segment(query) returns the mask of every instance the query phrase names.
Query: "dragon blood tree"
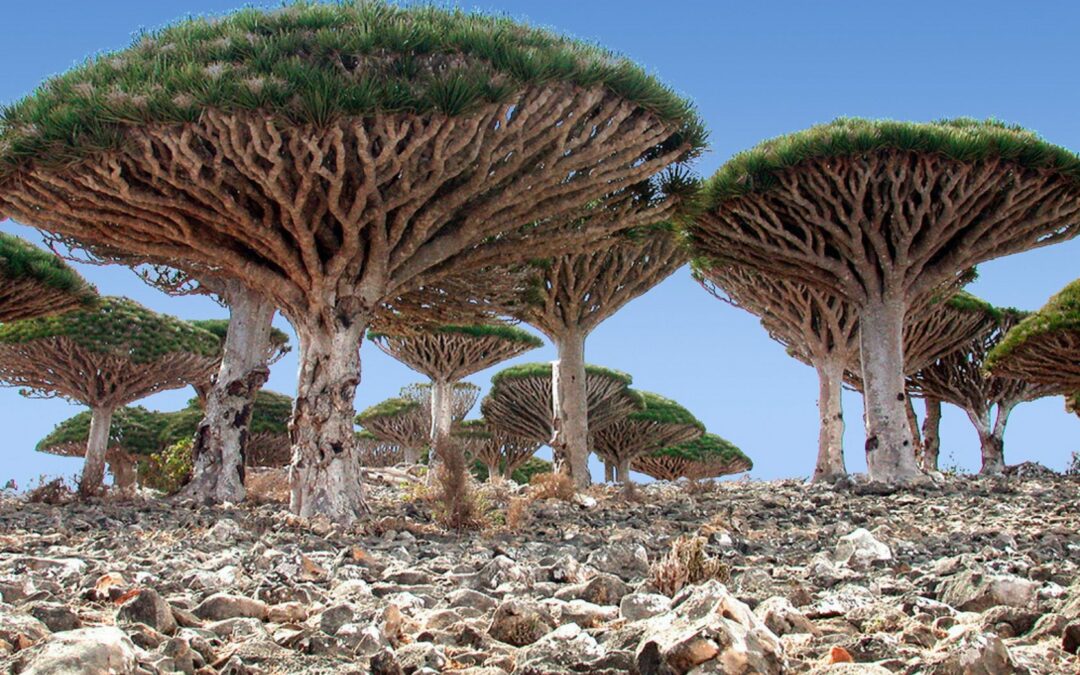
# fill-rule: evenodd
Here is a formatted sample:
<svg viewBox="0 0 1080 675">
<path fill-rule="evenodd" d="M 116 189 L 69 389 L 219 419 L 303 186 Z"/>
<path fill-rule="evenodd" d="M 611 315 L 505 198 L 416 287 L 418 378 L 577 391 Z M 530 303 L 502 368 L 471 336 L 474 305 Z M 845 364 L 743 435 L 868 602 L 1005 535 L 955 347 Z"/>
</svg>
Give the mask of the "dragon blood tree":
<svg viewBox="0 0 1080 675">
<path fill-rule="evenodd" d="M 682 478 L 697 480 L 724 476 L 751 470 L 754 463 L 735 446 L 728 441 L 712 433 L 706 433 L 696 439 L 655 451 L 637 458 L 630 463 L 632 469 L 658 480 L 672 481 Z"/>
<path fill-rule="evenodd" d="M 125 298 L 102 298 L 94 309 L 73 311 L 59 316 L 31 319 L 0 326 L 0 383 L 24 388 L 27 395 L 46 397 L 57 396 L 89 406 L 92 414 L 80 491 L 84 497 L 94 494 L 102 485 L 111 420 L 115 410 L 129 403 L 163 390 L 185 387 L 194 382 L 204 381 L 220 361 L 220 343 L 216 336 L 179 319 L 154 313 Z"/>
<path fill-rule="evenodd" d="M 552 372 L 553 363 L 530 363 L 507 368 L 493 375 L 491 391 L 481 402 L 481 413 L 492 431 L 541 443 L 549 443 L 554 433 Z M 629 387 L 633 380 L 628 374 L 598 366 L 586 365 L 586 396 L 589 428 L 598 430 L 623 418 L 631 412 L 641 407 L 641 402 Z"/>
<path fill-rule="evenodd" d="M 472 409 L 479 398 L 480 387 L 474 384 L 466 382 L 456 382 L 449 389 L 448 396 L 451 427 L 462 421 Z M 432 383 L 414 383 L 401 388 L 399 392 L 400 397 L 415 401 L 420 404 L 429 432 L 432 425 L 431 417 L 432 413 Z M 430 434 L 425 444 L 430 441 Z"/>
<path fill-rule="evenodd" d="M 682 406 L 657 394 L 641 391 L 636 393 L 643 403 L 643 408 L 632 412 L 622 419 L 601 429 L 592 432 L 590 441 L 594 452 L 607 463 L 614 466 L 616 480 L 624 484 L 630 484 L 630 467 L 633 460 L 659 450 L 698 438 L 705 432 L 704 425 Z"/>
<path fill-rule="evenodd" d="M 1014 378 L 988 375 L 984 369 L 988 353 L 1001 341 L 1009 329 L 1018 324 L 1027 314 L 1010 308 L 997 308 L 968 296 L 969 311 L 980 313 L 993 319 L 985 322 L 985 328 L 959 349 L 938 359 L 909 378 L 911 390 L 955 405 L 965 411 L 978 433 L 980 443 L 982 462 L 980 474 L 998 474 L 1004 470 L 1004 434 L 1009 415 L 1018 404 L 1057 393 L 1052 386 Z M 936 457 L 929 457 L 928 466 L 936 468 Z"/>
<path fill-rule="evenodd" d="M 404 461 L 404 454 L 401 447 L 392 442 L 386 441 L 366 430 L 357 432 L 358 459 L 361 467 L 381 468 L 394 466 Z"/>
<path fill-rule="evenodd" d="M 398 335 L 369 332 L 369 338 L 383 351 L 412 369 L 430 378 L 431 447 L 437 450 L 446 444 L 454 417 L 454 384 L 463 378 L 542 345 L 541 339 L 510 325 L 444 325 L 425 330 L 418 330 Z"/>
<path fill-rule="evenodd" d="M 430 418 L 423 406 L 417 399 L 402 397 L 394 397 L 363 410 L 356 417 L 356 423 L 363 427 L 365 431 L 384 443 L 390 443 L 401 449 L 404 462 L 411 465 L 418 463 L 423 450 L 427 446 L 430 436 Z"/>
<path fill-rule="evenodd" d="M 1029 382 L 1047 385 L 1055 389 L 1057 393 L 1069 396 L 1080 390 L 1080 279 L 1071 283 L 1050 299 L 1044 307 L 1022 320 L 1006 334 L 987 356 L 985 365 L 993 376 L 1022 379 Z"/>
<path fill-rule="evenodd" d="M 15 236 L 0 232 L 0 324 L 91 307 L 97 296 L 95 289 L 85 281 L 59 258 L 44 251 Z"/>
<path fill-rule="evenodd" d="M 262 350 L 262 363 L 264 368 L 274 364 L 291 351 L 288 335 L 283 331 L 271 327 L 269 334 L 269 339 Z M 228 332 L 231 321 L 224 319 L 191 320 L 192 324 L 216 335 L 224 346 L 228 344 Z M 199 405 L 205 408 L 213 385 L 213 380 L 203 383 L 198 383 L 193 386 L 197 394 Z"/>
<path fill-rule="evenodd" d="M 130 489 L 136 484 L 138 459 L 160 451 L 163 447 L 161 441 L 162 432 L 168 421 L 167 414 L 148 410 L 140 406 L 127 406 L 116 410 L 109 428 L 105 456 L 114 486 L 122 490 Z M 85 457 L 93 419 L 92 411 L 83 411 L 57 425 L 53 431 L 39 441 L 35 449 L 39 452 L 69 457 Z"/>
<path fill-rule="evenodd" d="M 906 481 L 918 474 L 911 431 L 906 421 L 903 326 L 914 303 L 955 280 L 978 262 L 1068 239 L 1080 233 L 1080 158 L 1020 128 L 965 119 L 925 124 L 843 119 L 766 142 L 733 158 L 705 185 L 703 210 L 688 230 L 694 246 L 702 257 L 723 259 L 830 291 L 850 303 L 859 316 L 861 371 L 866 409 L 868 469 L 873 480 Z"/>
<path fill-rule="evenodd" d="M 426 6 L 404 8 L 377 1 L 335 4 L 298 3 L 270 13 L 249 8 L 217 19 L 191 19 L 143 36 L 131 47 L 78 66 L 7 109 L 0 132 L 0 211 L 30 225 L 161 262 L 181 260 L 265 293 L 292 323 L 300 341 L 298 388 L 292 428 L 291 509 L 301 515 L 323 514 L 347 522 L 366 509 L 354 453 L 353 401 L 359 378 L 359 344 L 383 302 L 427 283 L 468 270 L 552 255 L 619 230 L 664 219 L 676 200 L 656 199 L 642 185 L 703 147 L 704 133 L 692 106 L 633 64 L 606 51 L 509 20 Z M 611 217 L 576 223 L 583 208 L 598 206 Z"/>
<path fill-rule="evenodd" d="M 586 388 L 585 343 L 587 336 L 600 324 L 632 300 L 646 292 L 672 274 L 687 261 L 686 253 L 669 226 L 659 225 L 614 236 L 592 248 L 555 257 L 545 268 L 533 301 L 518 316 L 547 335 L 557 347 L 558 360 L 554 362 L 554 430 L 552 439 L 543 439 L 553 447 L 556 467 L 571 476 L 578 487 L 586 487 L 591 480 L 588 466 L 590 429 Z"/>
<path fill-rule="evenodd" d="M 484 465 L 489 481 L 510 480 L 518 470 L 525 466 L 533 457 L 541 445 L 539 441 L 531 440 L 490 430 L 485 420 L 466 420 L 456 427 L 453 433 L 455 438 L 460 441 L 468 457 Z"/>
</svg>

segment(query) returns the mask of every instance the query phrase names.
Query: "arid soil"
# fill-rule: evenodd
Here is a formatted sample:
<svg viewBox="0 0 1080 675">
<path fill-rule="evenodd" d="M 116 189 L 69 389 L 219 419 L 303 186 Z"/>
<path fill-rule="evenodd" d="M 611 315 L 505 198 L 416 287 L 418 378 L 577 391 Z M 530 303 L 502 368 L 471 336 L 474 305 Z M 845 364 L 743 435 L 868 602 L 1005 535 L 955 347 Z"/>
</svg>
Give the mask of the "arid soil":
<svg viewBox="0 0 1080 675">
<path fill-rule="evenodd" d="M 616 488 L 595 488 L 575 501 L 529 498 L 527 488 L 507 487 L 483 492 L 490 523 L 480 532 L 446 534 L 423 490 L 391 472 L 371 482 L 372 517 L 352 529 L 291 517 L 280 503 L 217 508 L 147 498 L 53 505 L 6 497 L 0 503 L 0 664 L 12 672 L 223 673 L 687 673 L 1079 673 L 1080 615 L 1080 480 L 1026 466 L 1016 475 L 998 478 L 942 477 L 901 492 L 864 482 L 828 488 L 795 482 L 730 482 L 713 485 L 650 484 L 629 498 Z"/>
</svg>

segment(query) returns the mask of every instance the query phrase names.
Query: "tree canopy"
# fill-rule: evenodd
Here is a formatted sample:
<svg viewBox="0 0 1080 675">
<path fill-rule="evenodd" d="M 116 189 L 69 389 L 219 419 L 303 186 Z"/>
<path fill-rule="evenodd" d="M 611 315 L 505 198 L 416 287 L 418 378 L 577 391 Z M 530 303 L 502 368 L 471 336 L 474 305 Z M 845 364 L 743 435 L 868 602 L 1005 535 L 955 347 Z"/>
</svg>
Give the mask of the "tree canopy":
<svg viewBox="0 0 1080 675">
<path fill-rule="evenodd" d="M 716 208 L 724 201 L 753 192 L 763 192 L 777 186 L 776 174 L 808 160 L 855 156 L 879 150 L 897 150 L 940 155 L 945 158 L 966 162 L 997 158 L 1013 162 L 1022 167 L 1055 172 L 1075 183 L 1080 183 L 1080 157 L 1065 148 L 1048 143 L 1030 130 L 991 119 L 956 118 L 925 123 L 854 118 L 839 118 L 831 122 L 767 140 L 751 149 L 738 153 L 705 183 L 703 194 L 705 208 Z"/>
<path fill-rule="evenodd" d="M 322 125 L 337 117 L 392 112 L 463 114 L 485 104 L 503 103 L 523 87 L 561 80 L 583 88 L 602 87 L 652 113 L 680 130 L 673 142 L 697 149 L 704 145 L 705 131 L 692 105 L 630 61 L 603 49 L 504 18 L 424 5 L 401 7 L 378 1 L 331 3 L 299 2 L 271 12 L 248 8 L 222 17 L 189 19 L 138 36 L 127 50 L 103 54 L 43 84 L 33 94 L 7 108 L 0 122 L 0 177 L 26 160 L 70 161 L 90 153 L 115 148 L 122 142 L 116 127 L 133 124 L 179 124 L 195 121 L 206 107 L 226 111 L 272 111 L 300 124 Z"/>
<path fill-rule="evenodd" d="M 108 452 L 119 451 L 130 455 L 148 456 L 164 448 L 163 433 L 170 419 L 169 414 L 148 410 L 141 406 L 128 406 L 116 410 L 109 431 Z M 71 457 L 81 457 L 85 455 L 89 436 L 92 412 L 88 410 L 79 413 L 59 423 L 49 434 L 39 441 L 35 449 L 39 452 Z"/>
<path fill-rule="evenodd" d="M 1080 305 L 1080 279 L 1069 284 L 1049 300 L 1046 305 L 1014 326 L 986 357 L 986 368 L 994 374 L 1028 379 L 1060 387 L 1063 394 L 1071 393 L 1080 387 Z"/>
<path fill-rule="evenodd" d="M 659 480 L 674 480 L 681 477 L 696 479 L 715 477 L 752 470 L 753 466 L 752 460 L 730 442 L 715 434 L 707 433 L 696 439 L 661 449 L 638 458 L 631 463 L 633 469 Z"/>
<path fill-rule="evenodd" d="M 93 306 L 97 296 L 96 290 L 58 257 L 38 248 L 15 236 L 0 232 L 0 323 L 4 323 Z"/>
</svg>

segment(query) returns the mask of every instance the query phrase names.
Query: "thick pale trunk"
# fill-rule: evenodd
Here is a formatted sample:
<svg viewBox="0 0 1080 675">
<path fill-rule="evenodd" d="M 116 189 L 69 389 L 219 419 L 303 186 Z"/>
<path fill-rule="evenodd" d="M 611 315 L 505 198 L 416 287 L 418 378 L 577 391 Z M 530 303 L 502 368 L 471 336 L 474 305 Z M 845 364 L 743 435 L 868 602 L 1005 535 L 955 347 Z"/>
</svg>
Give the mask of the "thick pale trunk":
<svg viewBox="0 0 1080 675">
<path fill-rule="evenodd" d="M 451 439 L 452 419 L 453 387 L 452 383 L 444 381 L 433 381 L 431 388 L 431 417 L 429 467 L 428 479 L 430 484 L 434 483 L 441 460 L 440 453 L 446 450 Z"/>
<path fill-rule="evenodd" d="M 357 455 L 353 420 L 355 415 L 354 402 L 356 390 L 360 380 L 360 343 L 368 322 L 356 321 L 350 324 L 327 327 L 296 326 L 301 347 L 297 394 L 290 429 L 293 453 L 289 474 L 291 495 L 290 507 L 293 512 L 304 517 L 324 515 L 338 522 L 349 523 L 367 511 Z"/>
<path fill-rule="evenodd" d="M 78 492 L 83 499 L 95 495 L 101 488 L 103 483 L 110 428 L 114 409 L 110 407 L 93 407 L 91 415 L 91 421 L 84 464 Z"/>
<path fill-rule="evenodd" d="M 615 467 L 612 463 L 604 461 L 605 478 L 605 482 L 610 483 L 616 481 L 615 471 Z"/>
<path fill-rule="evenodd" d="M 419 461 L 421 453 L 419 449 L 406 447 L 402 449 L 405 464 L 411 466 L 416 465 Z"/>
<path fill-rule="evenodd" d="M 844 424 L 842 406 L 843 362 L 836 360 L 820 364 L 817 368 L 819 379 L 819 396 L 818 403 L 820 420 L 818 457 L 812 481 L 816 482 L 846 475 L 846 469 L 843 452 Z"/>
<path fill-rule="evenodd" d="M 492 464 L 486 464 L 488 475 L 488 482 L 496 483 L 505 479 L 500 471 L 498 463 L 494 463 Z"/>
<path fill-rule="evenodd" d="M 915 459 L 914 441 L 907 419 L 907 398 L 903 368 L 904 362 L 902 336 L 905 313 L 904 303 L 897 300 L 868 302 L 860 315 L 860 340 L 866 420 L 866 451 L 869 476 L 873 480 L 889 482 L 906 482 L 920 474 Z"/>
<path fill-rule="evenodd" d="M 921 433 L 918 419 L 911 396 L 908 394 L 906 400 L 906 416 L 911 436 L 913 440 L 917 465 L 921 467 L 921 462 L 920 458 L 922 450 L 922 444 Z"/>
<path fill-rule="evenodd" d="M 1007 421 L 1013 406 L 1008 405 L 1004 406 L 999 405 L 997 409 L 997 416 L 992 425 L 990 410 L 981 416 L 968 413 L 977 430 L 980 442 L 981 460 L 980 474 L 987 475 L 1001 474 L 1005 468 L 1004 451 L 1004 434 Z"/>
<path fill-rule="evenodd" d="M 627 485 L 631 482 L 630 475 L 630 460 L 620 460 L 615 466 L 615 480 L 623 485 Z"/>
<path fill-rule="evenodd" d="M 205 503 L 239 502 L 245 498 L 244 476 L 245 450 L 252 410 L 257 393 L 269 377 L 266 359 L 271 339 L 271 325 L 275 309 L 273 304 L 260 295 L 238 286 L 230 286 L 227 296 L 230 307 L 230 319 L 224 346 L 222 363 L 206 395 L 204 417 L 197 431 L 193 446 L 193 476 L 184 493 Z"/>
<path fill-rule="evenodd" d="M 115 453 L 107 458 L 110 472 L 113 478 L 113 483 L 115 487 L 121 491 L 127 492 L 134 488 L 137 478 L 137 471 L 135 462 L 133 458 L 125 453 Z"/>
<path fill-rule="evenodd" d="M 924 400 L 925 408 L 925 416 L 922 429 L 923 464 L 922 468 L 926 471 L 938 471 L 938 467 L 940 451 L 940 424 L 942 411 L 940 399 L 928 397 Z"/>
<path fill-rule="evenodd" d="M 551 444 L 557 470 L 568 474 L 578 489 L 586 488 L 591 482 L 588 463 L 589 452 L 588 439 L 588 410 L 584 353 L 585 335 L 570 333 L 557 340 L 558 360 L 552 364 L 554 434 Z"/>
</svg>

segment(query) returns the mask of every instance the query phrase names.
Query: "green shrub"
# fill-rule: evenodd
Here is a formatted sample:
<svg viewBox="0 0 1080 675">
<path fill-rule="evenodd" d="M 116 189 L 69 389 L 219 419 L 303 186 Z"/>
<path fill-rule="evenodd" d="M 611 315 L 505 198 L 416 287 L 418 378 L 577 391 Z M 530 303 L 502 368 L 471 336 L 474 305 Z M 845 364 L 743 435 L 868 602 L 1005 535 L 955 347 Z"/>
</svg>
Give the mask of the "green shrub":
<svg viewBox="0 0 1080 675">
<path fill-rule="evenodd" d="M 170 495 L 178 492 L 191 478 L 193 466 L 193 444 L 192 439 L 186 438 L 172 444 L 159 453 L 152 454 L 148 459 L 140 461 L 139 472 L 139 480 L 144 487 L 149 487 Z"/>
</svg>

